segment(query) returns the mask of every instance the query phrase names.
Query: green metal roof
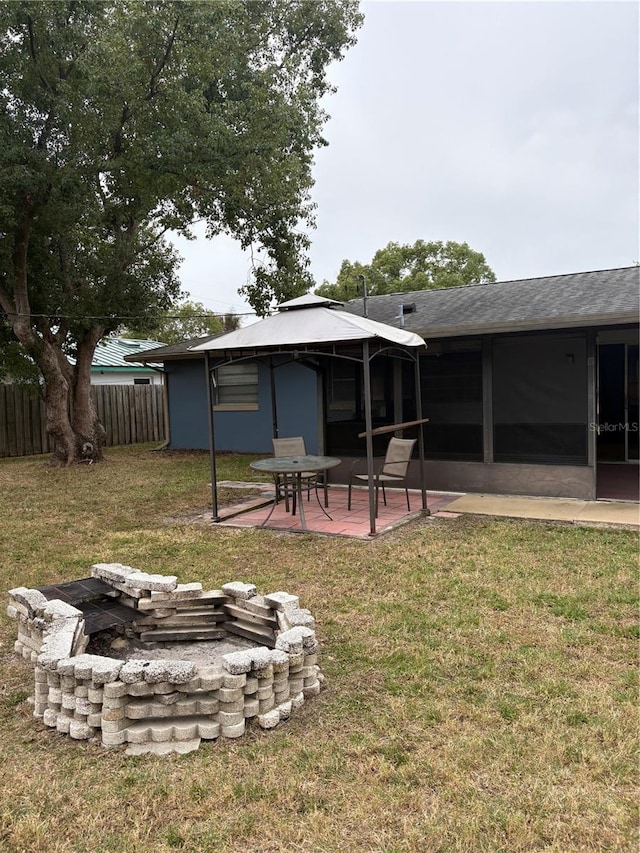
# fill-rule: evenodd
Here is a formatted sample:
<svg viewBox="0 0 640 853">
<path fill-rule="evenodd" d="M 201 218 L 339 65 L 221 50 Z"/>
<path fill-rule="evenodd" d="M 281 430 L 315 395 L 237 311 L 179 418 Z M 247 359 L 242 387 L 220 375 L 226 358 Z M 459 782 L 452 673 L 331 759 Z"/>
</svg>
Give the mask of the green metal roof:
<svg viewBox="0 0 640 853">
<path fill-rule="evenodd" d="M 159 347 L 164 347 L 163 343 L 151 340 L 118 338 L 105 338 L 97 345 L 91 369 L 97 369 L 107 372 L 136 372 L 145 366 L 143 362 L 125 362 L 125 356 L 130 356 Z"/>
</svg>

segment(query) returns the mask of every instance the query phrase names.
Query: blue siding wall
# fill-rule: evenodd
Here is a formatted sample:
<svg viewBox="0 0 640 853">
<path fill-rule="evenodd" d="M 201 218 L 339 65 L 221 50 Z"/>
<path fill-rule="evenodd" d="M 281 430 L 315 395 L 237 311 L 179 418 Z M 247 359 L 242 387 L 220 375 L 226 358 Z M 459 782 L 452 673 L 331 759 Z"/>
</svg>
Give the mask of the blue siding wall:
<svg viewBox="0 0 640 853">
<path fill-rule="evenodd" d="M 166 363 L 171 449 L 208 449 L 208 429 L 204 361 L 186 360 Z M 279 436 L 303 435 L 308 453 L 318 452 L 318 427 L 317 378 L 315 372 L 297 364 L 287 364 L 275 370 Z M 272 453 L 272 417 L 269 369 L 260 363 L 259 379 L 258 410 L 249 412 L 215 412 L 215 441 L 217 450 L 237 452 Z"/>
<path fill-rule="evenodd" d="M 279 433 L 279 437 L 303 436 L 307 452 L 311 454 L 318 453 L 318 407 L 317 390 L 319 381 L 316 372 L 299 364 L 291 363 L 275 369 L 275 380 Z M 266 385 L 268 394 L 268 374 L 260 385 Z M 272 452 L 271 433 L 269 433 L 269 451 Z"/>
<path fill-rule="evenodd" d="M 206 389 L 203 360 L 186 360 L 179 362 L 165 362 L 169 419 L 169 449 L 208 449 L 208 439 Z"/>
</svg>

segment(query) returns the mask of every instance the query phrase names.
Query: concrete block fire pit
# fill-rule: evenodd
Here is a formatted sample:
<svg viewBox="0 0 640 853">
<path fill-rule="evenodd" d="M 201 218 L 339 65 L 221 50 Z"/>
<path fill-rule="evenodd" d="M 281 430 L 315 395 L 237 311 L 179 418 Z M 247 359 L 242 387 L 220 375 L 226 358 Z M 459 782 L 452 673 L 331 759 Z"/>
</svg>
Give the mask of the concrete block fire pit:
<svg viewBox="0 0 640 853">
<path fill-rule="evenodd" d="M 79 740 L 98 740 L 106 747 L 127 746 L 127 752 L 187 752 L 197 748 L 202 740 L 241 737 L 251 721 L 264 729 L 274 728 L 308 699 L 318 694 L 324 679 L 318 664 L 318 646 L 311 612 L 300 608 L 298 597 L 282 591 L 261 596 L 254 585 L 236 581 L 225 584 L 220 590 L 204 590 L 200 583 L 178 583 L 177 577 L 145 573 L 121 564 L 97 564 L 91 567 L 91 578 L 34 589 L 20 587 L 9 591 L 8 614 L 19 622 L 15 651 L 34 665 L 34 716 L 51 728 Z"/>
</svg>

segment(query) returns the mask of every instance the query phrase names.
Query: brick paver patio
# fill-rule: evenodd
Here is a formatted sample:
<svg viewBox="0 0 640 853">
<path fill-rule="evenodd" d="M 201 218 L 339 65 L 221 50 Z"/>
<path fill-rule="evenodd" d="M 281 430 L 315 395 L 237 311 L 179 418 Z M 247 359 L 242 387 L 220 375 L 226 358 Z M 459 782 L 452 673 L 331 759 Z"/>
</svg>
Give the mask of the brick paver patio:
<svg viewBox="0 0 640 853">
<path fill-rule="evenodd" d="M 365 539 L 370 538 L 370 528 L 368 491 L 363 488 L 353 488 L 351 510 L 347 510 L 347 488 L 334 486 L 329 488 L 329 506 L 327 510 L 331 518 L 325 516 L 313 492 L 304 505 L 306 524 L 309 533 L 331 534 Z M 387 506 L 383 504 L 381 493 L 376 529 L 376 534 L 381 534 L 421 515 L 421 495 L 419 491 L 410 491 L 411 512 L 407 510 L 405 491 L 387 489 Z M 292 532 L 302 532 L 299 515 L 287 512 L 283 501 L 277 505 L 264 528 Z M 272 506 L 271 502 L 263 506 L 231 517 L 219 522 L 222 526 L 239 527 L 260 527 L 269 514 Z M 460 495 L 429 492 L 427 496 L 427 507 L 435 515 Z M 317 495 L 322 501 L 322 490 Z"/>
</svg>

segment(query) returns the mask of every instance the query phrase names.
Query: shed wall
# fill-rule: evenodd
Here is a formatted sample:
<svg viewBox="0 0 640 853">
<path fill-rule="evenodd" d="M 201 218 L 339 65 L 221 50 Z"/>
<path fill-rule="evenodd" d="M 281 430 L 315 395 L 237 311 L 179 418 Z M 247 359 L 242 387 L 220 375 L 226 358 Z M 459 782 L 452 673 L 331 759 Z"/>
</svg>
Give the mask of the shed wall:
<svg viewBox="0 0 640 853">
<path fill-rule="evenodd" d="M 166 363 L 169 405 L 170 449 L 209 449 L 204 360 L 171 361 Z M 276 403 L 280 437 L 303 435 L 308 453 L 318 452 L 318 420 L 317 379 L 315 373 L 299 364 L 287 364 L 275 370 Z M 269 370 L 265 364 L 259 364 L 258 409 L 250 411 L 217 411 L 214 416 L 216 449 L 221 452 L 272 453 L 273 422 Z"/>
</svg>

